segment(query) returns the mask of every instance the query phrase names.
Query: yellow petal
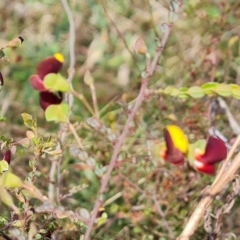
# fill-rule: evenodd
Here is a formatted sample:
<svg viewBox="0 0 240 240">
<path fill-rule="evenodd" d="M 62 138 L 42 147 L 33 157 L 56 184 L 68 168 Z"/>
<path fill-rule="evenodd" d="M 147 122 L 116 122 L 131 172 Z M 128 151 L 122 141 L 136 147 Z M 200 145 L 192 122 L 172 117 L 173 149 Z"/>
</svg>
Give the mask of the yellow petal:
<svg viewBox="0 0 240 240">
<path fill-rule="evenodd" d="M 183 153 L 187 153 L 189 144 L 188 141 L 187 137 L 182 130 L 182 129 L 175 125 L 168 125 L 166 128 L 168 131 L 172 139 L 174 146 Z"/>
</svg>

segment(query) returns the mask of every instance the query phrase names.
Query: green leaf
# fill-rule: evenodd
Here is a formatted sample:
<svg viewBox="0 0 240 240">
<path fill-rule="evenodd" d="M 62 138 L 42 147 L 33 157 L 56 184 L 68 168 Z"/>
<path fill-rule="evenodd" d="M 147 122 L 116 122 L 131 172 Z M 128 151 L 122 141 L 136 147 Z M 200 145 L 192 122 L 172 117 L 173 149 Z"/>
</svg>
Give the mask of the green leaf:
<svg viewBox="0 0 240 240">
<path fill-rule="evenodd" d="M 7 188 L 18 188 L 22 187 L 23 183 L 21 179 L 17 176 L 14 174 L 10 172 L 6 172 L 2 174 L 0 178 L 0 185 L 1 185 Z"/>
<path fill-rule="evenodd" d="M 7 161 L 3 160 L 1 160 L 0 163 L 0 173 L 4 173 L 4 172 L 8 171 L 9 167 L 9 165 Z"/>
<path fill-rule="evenodd" d="M 231 86 L 230 86 L 227 84 L 220 84 L 216 87 L 215 92 L 219 95 L 225 97 L 230 96 L 232 95 L 232 91 Z"/>
<path fill-rule="evenodd" d="M 188 89 L 188 93 L 191 97 L 196 98 L 201 98 L 205 95 L 204 92 L 201 87 L 197 86 L 192 86 L 194 87 L 191 87 Z"/>
<path fill-rule="evenodd" d="M 107 220 L 108 216 L 106 212 L 102 213 L 101 217 L 98 218 L 97 221 L 98 226 L 105 224 Z"/>
<path fill-rule="evenodd" d="M 45 117 L 47 121 L 63 122 L 67 122 L 70 111 L 68 104 L 64 103 L 60 103 L 62 104 L 55 105 L 51 105 L 46 109 L 45 113 Z"/>
<path fill-rule="evenodd" d="M 84 76 L 84 83 L 89 86 L 93 84 L 94 80 L 89 70 L 87 70 Z"/>
<path fill-rule="evenodd" d="M 212 18 L 219 18 L 221 14 L 218 7 L 217 6 L 209 5 L 211 6 L 207 6 L 205 10 L 207 15 Z"/>
<path fill-rule="evenodd" d="M 12 208 L 15 212 L 19 213 L 19 210 L 15 205 L 12 197 L 8 192 L 3 186 L 0 186 L 0 198 L 3 203 Z"/>
<path fill-rule="evenodd" d="M 164 94 L 171 94 L 172 91 L 176 89 L 175 87 L 171 86 L 167 86 L 163 91 Z"/>
<path fill-rule="evenodd" d="M 0 50 L 0 58 L 3 58 L 5 55 L 6 54 L 2 51 L 4 50 Z"/>
<path fill-rule="evenodd" d="M 232 96 L 237 99 L 240 99 L 240 86 L 236 84 L 230 84 L 231 89 L 232 93 Z"/>
<path fill-rule="evenodd" d="M 170 95 L 173 96 L 178 96 L 180 91 L 178 90 L 180 89 L 175 88 L 171 91 Z"/>
<path fill-rule="evenodd" d="M 204 84 L 201 86 L 201 87 L 205 94 L 210 95 L 210 94 L 214 94 L 215 92 L 216 87 L 220 84 L 219 83 L 213 82 L 208 82 Z"/>
<path fill-rule="evenodd" d="M 188 98 L 189 97 L 188 94 L 188 88 L 186 87 L 181 87 L 179 90 L 179 92 L 178 97 L 184 99 Z"/>
<path fill-rule="evenodd" d="M 37 123 L 35 119 L 32 118 L 32 116 L 26 113 L 22 113 L 21 115 L 23 119 L 24 123 L 26 126 L 34 131 L 35 131 L 37 127 Z"/>
<path fill-rule="evenodd" d="M 55 92 L 59 91 L 64 92 L 69 92 L 70 90 L 70 86 L 66 79 L 63 78 L 60 74 L 50 73 L 51 74 L 47 74 L 44 78 L 43 83 L 46 89 L 50 90 L 51 92 Z"/>
</svg>

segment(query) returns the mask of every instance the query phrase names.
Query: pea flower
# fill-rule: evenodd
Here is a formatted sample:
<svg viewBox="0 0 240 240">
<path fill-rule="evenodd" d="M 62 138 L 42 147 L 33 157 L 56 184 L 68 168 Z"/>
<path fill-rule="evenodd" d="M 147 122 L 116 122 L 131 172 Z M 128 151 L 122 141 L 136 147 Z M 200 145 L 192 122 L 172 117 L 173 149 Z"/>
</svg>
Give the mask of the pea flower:
<svg viewBox="0 0 240 240">
<path fill-rule="evenodd" d="M 44 80 L 45 76 L 51 73 L 58 73 L 61 69 L 64 61 L 64 57 L 61 53 L 57 53 L 52 57 L 50 57 L 45 59 L 38 64 L 36 74 L 30 76 L 30 83 L 33 88 L 34 89 L 40 92 L 39 97 L 40 95 L 40 104 L 41 108 L 45 111 L 48 106 L 55 104 L 59 104 L 62 102 L 63 98 L 63 93 L 61 92 L 52 92 L 45 88 L 44 84 Z"/>
<path fill-rule="evenodd" d="M 168 125 L 164 130 L 164 134 L 165 146 L 160 152 L 161 157 L 166 161 L 171 163 L 175 165 L 183 164 L 185 159 L 185 156 L 188 150 L 188 141 L 187 137 L 182 130 L 182 129 L 175 125 Z"/>
</svg>

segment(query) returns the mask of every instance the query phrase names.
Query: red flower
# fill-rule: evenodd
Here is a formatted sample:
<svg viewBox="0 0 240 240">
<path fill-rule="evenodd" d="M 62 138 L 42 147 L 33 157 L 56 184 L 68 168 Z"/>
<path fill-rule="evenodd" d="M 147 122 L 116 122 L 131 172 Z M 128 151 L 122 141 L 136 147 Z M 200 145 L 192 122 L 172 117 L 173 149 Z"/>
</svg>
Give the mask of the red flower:
<svg viewBox="0 0 240 240">
<path fill-rule="evenodd" d="M 41 79 L 44 79 L 45 76 L 50 73 L 57 73 L 61 70 L 63 63 L 64 60 L 62 55 L 58 53 L 53 56 L 55 57 L 50 57 L 44 60 L 38 64 L 37 69 L 37 73 Z"/>
<path fill-rule="evenodd" d="M 4 79 L 1 72 L 0 73 L 0 85 L 3 86 L 4 84 Z"/>
<path fill-rule="evenodd" d="M 45 76 L 51 73 L 57 73 L 61 70 L 64 60 L 63 55 L 59 53 L 55 53 L 53 57 L 50 57 L 44 60 L 38 64 L 37 69 L 37 73 L 31 76 L 29 80 L 32 87 L 36 90 L 40 92 L 40 105 L 44 111 L 45 111 L 48 106 L 51 105 L 55 104 L 59 104 L 62 102 L 63 98 L 63 93 L 61 92 L 54 93 L 45 88 L 43 81 Z"/>
<path fill-rule="evenodd" d="M 214 137 L 210 136 L 208 139 L 205 149 L 205 153 L 201 154 L 198 149 L 195 151 L 195 156 L 194 165 L 197 170 L 204 173 L 209 174 L 214 174 L 216 169 L 215 168 L 215 164 L 216 164 L 225 159 L 227 155 L 227 149 L 225 144 L 221 139 Z"/>
<path fill-rule="evenodd" d="M 9 165 L 11 161 L 11 151 L 9 150 L 7 150 L 4 155 L 3 161 L 4 159 Z"/>
<path fill-rule="evenodd" d="M 50 92 L 40 92 L 40 105 L 44 111 L 45 111 L 47 107 L 51 105 L 56 104 L 56 105 L 61 103 L 63 99 L 63 93 L 61 92 L 56 93 L 58 94 L 54 94 Z"/>
</svg>

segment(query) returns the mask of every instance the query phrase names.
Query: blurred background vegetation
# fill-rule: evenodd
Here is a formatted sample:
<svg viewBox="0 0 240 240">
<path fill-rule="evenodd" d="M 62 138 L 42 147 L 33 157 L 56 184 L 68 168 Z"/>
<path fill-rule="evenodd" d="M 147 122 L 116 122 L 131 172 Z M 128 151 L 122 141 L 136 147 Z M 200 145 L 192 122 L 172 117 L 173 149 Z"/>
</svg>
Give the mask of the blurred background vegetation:
<svg viewBox="0 0 240 240">
<path fill-rule="evenodd" d="M 149 148 L 148 143 L 159 143 L 162 137 L 162 130 L 165 125 L 173 123 L 182 127 L 192 141 L 207 136 L 210 123 L 208 117 L 208 106 L 215 97 L 206 97 L 199 99 L 184 99 L 164 95 L 149 97 L 137 114 L 134 125 L 121 153 L 121 159 L 112 177 L 106 199 L 117 196 L 116 200 L 110 202 L 105 208 L 108 218 L 105 222 L 94 229 L 94 239 L 175 239 L 184 227 L 185 222 L 196 205 L 201 191 L 205 186 L 213 181 L 212 177 L 203 176 L 187 166 L 180 168 L 165 164 L 158 159 L 151 159 L 148 153 Z M 85 96 L 91 104 L 91 92 L 83 80 L 86 69 L 90 71 L 95 81 L 96 93 L 102 121 L 114 134 L 119 135 L 127 117 L 126 107 L 138 94 L 141 82 L 141 75 L 145 67 L 145 57 L 134 53 L 134 44 L 139 37 L 143 38 L 151 55 L 154 55 L 157 44 L 156 38 L 163 36 L 161 25 L 170 19 L 169 0 L 124 0 L 120 1 L 108 0 L 70 0 L 70 7 L 74 18 L 76 34 L 75 52 L 76 56 L 76 71 L 73 82 L 74 89 Z M 26 130 L 20 114 L 26 112 L 37 118 L 39 132 L 45 136 L 51 136 L 57 140 L 58 124 L 47 123 L 39 106 L 37 92 L 33 91 L 29 83 L 29 76 L 35 73 L 37 64 L 45 58 L 59 51 L 65 56 L 64 67 L 60 73 L 67 78 L 69 63 L 69 23 L 61 2 L 56 0 L 12 0 L 11 4 L 6 1 L 0 1 L 0 46 L 17 36 L 22 36 L 25 40 L 18 52 L 7 52 L 10 62 L 0 62 L 0 69 L 5 79 L 5 84 L 0 93 L 1 116 L 7 119 L 0 123 L 1 133 L 16 141 L 26 136 Z M 240 2 L 236 0 L 224 1 L 201 1 L 185 0 L 179 18 L 174 25 L 172 33 L 162 56 L 156 72 L 150 83 L 150 89 L 155 90 L 169 86 L 184 87 L 197 86 L 210 81 L 240 84 L 239 34 Z M 69 135 L 64 150 L 62 190 L 64 195 L 73 186 L 88 184 L 87 188 L 64 200 L 61 204 L 67 209 L 76 211 L 80 208 L 85 208 L 91 212 L 101 180 L 93 171 L 80 168 L 81 160 L 69 151 L 69 146 L 75 145 L 73 136 Z M 91 116 L 79 100 L 75 99 L 73 109 L 72 121 L 77 127 L 79 136 L 84 139 L 86 150 L 100 168 L 108 165 L 112 150 L 112 144 L 108 141 L 106 136 L 84 125 L 85 121 Z M 35 218 L 38 229 L 46 229 L 50 232 L 59 231 L 62 236 L 56 239 L 80 239 L 79 226 L 68 220 L 59 220 L 44 214 Z M 33 157 L 33 151 L 19 148 L 12 164 L 15 173 L 24 179 L 30 170 L 28 161 Z M 222 234 L 233 233 L 240 236 L 239 227 L 239 199 L 233 209 L 224 219 Z M 34 183 L 43 193 L 47 192 L 49 170 L 51 163 L 47 157 L 43 157 L 38 165 L 38 176 Z M 222 133 L 230 140 L 235 136 L 224 113 L 218 110 L 213 122 Z M 226 98 L 229 107 L 237 120 L 240 121 L 239 108 L 239 100 Z M 226 201 L 227 193 L 229 189 L 215 200 L 212 212 Z M 200 227 L 193 239 L 207 239 L 204 229 Z M 8 219 L 10 215 L 8 209 L 2 204 L 1 214 Z M 148 193 L 156 198 L 157 204 L 153 200 Z M 39 203 L 33 202 L 33 208 Z M 43 221 L 51 223 L 46 225 Z"/>
</svg>

